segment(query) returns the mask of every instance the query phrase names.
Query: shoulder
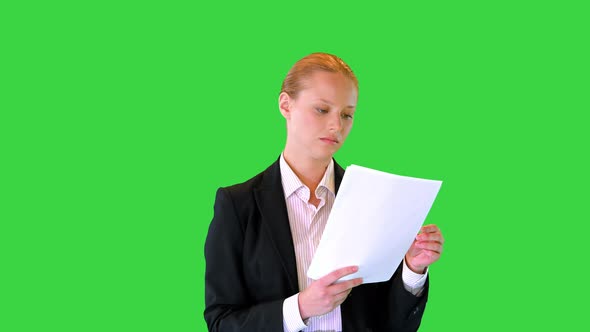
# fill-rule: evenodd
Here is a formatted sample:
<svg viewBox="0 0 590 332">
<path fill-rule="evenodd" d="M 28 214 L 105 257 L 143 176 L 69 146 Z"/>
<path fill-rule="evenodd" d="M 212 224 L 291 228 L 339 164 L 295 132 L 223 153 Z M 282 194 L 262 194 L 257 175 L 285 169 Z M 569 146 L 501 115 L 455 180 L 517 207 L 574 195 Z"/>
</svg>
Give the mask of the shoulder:
<svg viewBox="0 0 590 332">
<path fill-rule="evenodd" d="M 251 178 L 243 182 L 228 186 L 220 187 L 217 191 L 217 195 L 218 199 L 220 196 L 228 198 L 235 202 L 241 202 L 248 201 L 252 199 L 256 191 L 273 187 L 280 183 L 280 169 L 278 160 L 277 160 L 263 171 L 257 174 Z"/>
</svg>

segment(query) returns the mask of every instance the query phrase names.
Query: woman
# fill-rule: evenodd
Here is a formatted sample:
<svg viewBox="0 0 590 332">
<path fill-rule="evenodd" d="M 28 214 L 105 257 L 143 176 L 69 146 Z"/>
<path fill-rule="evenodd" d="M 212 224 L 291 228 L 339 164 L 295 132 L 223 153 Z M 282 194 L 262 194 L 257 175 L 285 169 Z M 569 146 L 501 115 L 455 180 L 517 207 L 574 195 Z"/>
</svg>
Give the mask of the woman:
<svg viewBox="0 0 590 332">
<path fill-rule="evenodd" d="M 359 278 L 337 283 L 340 278 L 356 272 L 357 267 L 345 267 L 316 280 L 308 279 L 306 273 L 324 228 L 344 171 L 332 158 L 344 142 L 352 127 L 358 94 L 358 81 L 350 68 L 338 56 L 322 53 L 314 53 L 303 58 L 292 67 L 284 81 L 279 98 L 279 109 L 287 123 L 287 141 L 283 152 L 275 163 L 249 181 L 217 190 L 213 217 L 205 245 L 206 266 L 205 285 L 206 304 L 205 317 L 210 331 L 417 331 L 427 300 L 428 284 L 427 267 L 438 259 L 442 250 L 443 239 L 439 229 L 434 225 L 424 226 L 391 279 L 387 282 L 366 284 Z"/>
</svg>

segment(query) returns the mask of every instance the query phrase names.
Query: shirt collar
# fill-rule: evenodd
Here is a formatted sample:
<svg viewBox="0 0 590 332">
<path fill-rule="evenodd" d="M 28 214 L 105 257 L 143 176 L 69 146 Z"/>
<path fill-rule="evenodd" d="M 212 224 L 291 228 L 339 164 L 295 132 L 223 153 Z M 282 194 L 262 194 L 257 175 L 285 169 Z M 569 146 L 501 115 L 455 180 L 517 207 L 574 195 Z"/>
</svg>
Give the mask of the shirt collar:
<svg viewBox="0 0 590 332">
<path fill-rule="evenodd" d="M 300 188 L 305 186 L 291 168 L 288 164 L 284 158 L 283 153 L 281 153 L 280 160 L 280 165 L 281 175 L 284 193 L 286 198 L 287 198 Z M 329 164 L 326 169 L 325 173 L 316 190 L 316 194 L 320 188 L 324 187 L 333 194 L 335 195 L 334 163 L 333 159 L 331 159 Z"/>
</svg>

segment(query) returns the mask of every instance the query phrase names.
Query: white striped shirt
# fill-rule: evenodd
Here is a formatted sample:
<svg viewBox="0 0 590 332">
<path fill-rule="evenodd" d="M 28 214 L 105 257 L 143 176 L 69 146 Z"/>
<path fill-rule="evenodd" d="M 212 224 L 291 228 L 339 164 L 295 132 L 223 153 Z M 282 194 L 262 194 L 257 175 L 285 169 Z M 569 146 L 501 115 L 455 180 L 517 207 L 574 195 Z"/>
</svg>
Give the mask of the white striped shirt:
<svg viewBox="0 0 590 332">
<path fill-rule="evenodd" d="M 334 161 L 331 160 L 322 179 L 318 185 L 315 192 L 320 201 L 317 208 L 309 202 L 310 194 L 309 188 L 303 184 L 287 163 L 281 153 L 280 162 L 281 176 L 295 252 L 296 260 L 299 290 L 303 292 L 313 281 L 306 274 L 319 242 L 335 199 Z M 283 304 L 283 324 L 285 332 L 307 331 L 342 331 L 341 311 L 339 306 L 330 312 L 320 316 L 310 317 L 306 322 L 302 321 L 298 304 L 298 293 L 286 299 Z M 406 289 L 416 295 L 420 294 L 426 279 L 426 274 L 417 274 L 408 269 L 404 261 L 402 277 Z"/>
</svg>

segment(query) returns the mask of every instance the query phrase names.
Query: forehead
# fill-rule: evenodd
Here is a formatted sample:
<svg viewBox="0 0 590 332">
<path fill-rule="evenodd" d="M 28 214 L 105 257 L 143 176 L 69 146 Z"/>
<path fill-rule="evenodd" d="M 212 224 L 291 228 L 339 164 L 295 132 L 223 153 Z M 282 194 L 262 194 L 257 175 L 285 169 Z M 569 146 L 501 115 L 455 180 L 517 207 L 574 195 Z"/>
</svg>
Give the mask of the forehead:
<svg viewBox="0 0 590 332">
<path fill-rule="evenodd" d="M 306 78 L 304 84 L 304 89 L 301 90 L 298 97 L 306 99 L 322 99 L 331 103 L 339 105 L 356 105 L 358 94 L 356 87 L 351 80 L 340 73 L 335 73 L 320 71 L 318 71 L 313 73 L 310 77 Z"/>
</svg>

